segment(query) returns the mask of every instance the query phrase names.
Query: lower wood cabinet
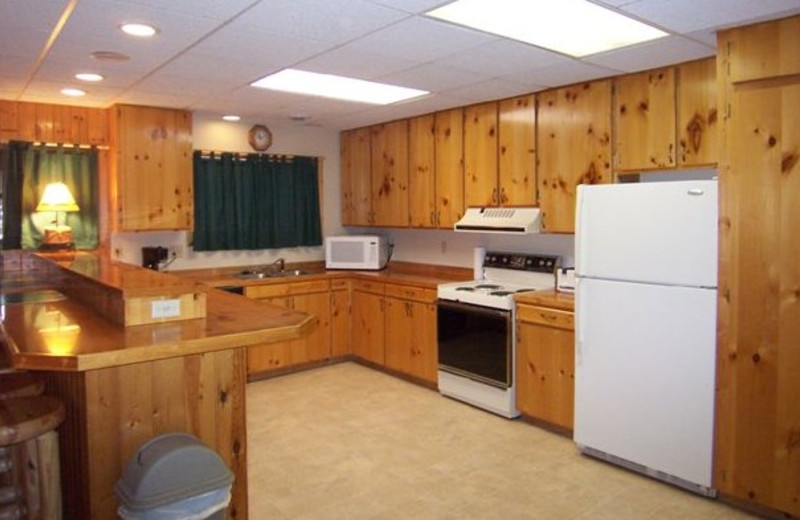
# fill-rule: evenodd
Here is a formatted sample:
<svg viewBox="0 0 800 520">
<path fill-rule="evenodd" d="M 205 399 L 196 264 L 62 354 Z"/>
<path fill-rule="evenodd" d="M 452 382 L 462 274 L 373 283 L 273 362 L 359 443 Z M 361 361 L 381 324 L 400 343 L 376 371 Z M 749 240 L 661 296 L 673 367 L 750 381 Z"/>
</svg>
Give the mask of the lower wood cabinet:
<svg viewBox="0 0 800 520">
<path fill-rule="evenodd" d="M 307 363 L 326 360 L 331 356 L 331 300 L 330 281 L 326 280 L 309 281 L 246 287 L 245 295 L 279 307 L 306 312 L 315 316 L 316 326 L 310 333 L 300 339 L 265 345 L 248 347 L 247 370 L 248 376 L 252 376 Z"/>
<path fill-rule="evenodd" d="M 385 310 L 385 303 L 384 298 L 385 284 L 371 281 L 356 280 L 352 282 L 351 307 L 351 320 L 352 350 L 354 355 L 370 362 L 380 365 L 385 365 L 385 326 L 384 322 Z"/>
<path fill-rule="evenodd" d="M 573 427 L 574 400 L 574 313 L 545 307 L 520 304 L 517 308 L 517 355 L 516 364 L 517 386 L 517 405 L 520 412 L 528 416 L 571 431 Z"/>
<path fill-rule="evenodd" d="M 331 308 L 331 357 L 336 358 L 346 356 L 352 354 L 350 326 L 350 280 L 331 280 L 330 304 Z"/>
<path fill-rule="evenodd" d="M 399 372 L 436 384 L 437 378 L 436 294 L 436 289 L 386 284 L 385 313 L 386 334 L 385 351 L 386 366 Z"/>
</svg>

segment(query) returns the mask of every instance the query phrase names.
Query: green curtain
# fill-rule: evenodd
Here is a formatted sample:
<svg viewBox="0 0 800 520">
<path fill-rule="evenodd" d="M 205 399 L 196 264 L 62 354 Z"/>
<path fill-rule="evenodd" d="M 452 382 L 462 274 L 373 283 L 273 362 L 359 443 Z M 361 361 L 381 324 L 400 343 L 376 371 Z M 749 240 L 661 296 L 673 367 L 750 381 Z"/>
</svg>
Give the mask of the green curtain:
<svg viewBox="0 0 800 520">
<path fill-rule="evenodd" d="M 250 154 L 243 158 L 228 153 L 204 155 L 197 150 L 194 154 L 194 185 L 195 209 L 194 251 L 267 249 L 306 246 L 322 245 L 318 183 L 318 159 L 314 157 L 295 156 L 291 157 Z"/>
<path fill-rule="evenodd" d="M 11 186 L 6 200 L 12 205 L 19 205 L 19 222 L 9 223 L 20 230 L 18 244 L 10 243 L 6 246 L 4 233 L 4 247 L 20 247 L 24 249 L 38 249 L 44 235 L 44 228 L 54 220 L 55 216 L 52 212 L 35 212 L 46 185 L 51 182 L 63 182 L 68 186 L 80 208 L 79 212 L 61 213 L 61 221 L 72 228 L 75 247 L 81 249 L 92 249 L 97 247 L 99 242 L 98 224 L 99 206 L 98 181 L 98 150 L 66 146 L 49 147 L 20 142 L 11 142 L 9 146 L 9 168 L 6 172 L 16 181 L 22 180 L 17 186 Z"/>
</svg>

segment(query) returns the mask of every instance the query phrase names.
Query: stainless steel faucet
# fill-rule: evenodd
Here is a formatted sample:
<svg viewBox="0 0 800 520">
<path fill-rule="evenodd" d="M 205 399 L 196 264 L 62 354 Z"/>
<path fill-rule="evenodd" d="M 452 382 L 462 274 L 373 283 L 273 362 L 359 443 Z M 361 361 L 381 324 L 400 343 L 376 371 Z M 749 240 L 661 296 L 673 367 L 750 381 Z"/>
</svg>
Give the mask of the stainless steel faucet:
<svg viewBox="0 0 800 520">
<path fill-rule="evenodd" d="M 281 257 L 277 259 L 270 265 L 273 269 L 274 271 L 275 266 L 278 266 L 278 272 L 283 272 L 285 269 L 285 259 Z"/>
</svg>

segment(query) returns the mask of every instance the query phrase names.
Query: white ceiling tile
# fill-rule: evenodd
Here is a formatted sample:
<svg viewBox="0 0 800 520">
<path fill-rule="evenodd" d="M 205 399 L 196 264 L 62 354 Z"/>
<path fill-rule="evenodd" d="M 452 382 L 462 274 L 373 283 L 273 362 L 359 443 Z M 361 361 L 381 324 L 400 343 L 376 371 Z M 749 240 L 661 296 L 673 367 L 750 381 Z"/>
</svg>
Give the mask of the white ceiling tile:
<svg viewBox="0 0 800 520">
<path fill-rule="evenodd" d="M 557 87 L 620 74 L 622 71 L 602 67 L 588 63 L 584 63 L 576 60 L 571 60 L 564 63 L 554 65 L 509 76 L 507 79 L 526 85 L 534 91 L 540 90 L 544 87 Z"/>
<path fill-rule="evenodd" d="M 496 38 L 488 35 L 425 18 L 412 18 L 365 36 L 353 44 L 359 49 L 421 62 L 427 62 L 490 42 Z"/>
<path fill-rule="evenodd" d="M 389 7 L 409 13 L 420 14 L 431 10 L 444 4 L 451 2 L 453 0 L 369 0 L 373 3 Z"/>
<path fill-rule="evenodd" d="M 623 6 L 623 10 L 669 30 L 681 33 L 692 32 L 704 29 L 746 24 L 770 16 L 793 12 L 800 12 L 800 1 L 796 0 L 679 0 L 640 0 L 632 4 Z"/>
<path fill-rule="evenodd" d="M 487 76 L 473 72 L 455 69 L 434 63 L 428 63 L 417 67 L 380 77 L 380 81 L 412 88 L 420 89 L 435 93 L 464 84 L 470 84 L 489 79 Z"/>
<path fill-rule="evenodd" d="M 587 57 L 582 60 L 586 62 L 612 69 L 629 72 L 639 71 L 681 62 L 704 58 L 715 54 L 715 49 L 678 36 L 670 36 L 657 41 L 653 41 L 626 48 Z"/>
<path fill-rule="evenodd" d="M 479 102 L 500 99 L 515 96 L 527 93 L 531 91 L 529 87 L 519 84 L 497 79 L 492 79 L 487 81 L 448 90 L 444 92 L 444 94 L 469 100 L 472 102 Z"/>
<path fill-rule="evenodd" d="M 296 68 L 309 71 L 327 74 L 333 74 L 368 80 L 391 74 L 417 66 L 418 62 L 406 59 L 378 54 L 362 50 L 349 45 L 345 45 L 297 63 Z"/>
<path fill-rule="evenodd" d="M 540 68 L 566 62 L 569 58 L 537 47 L 514 41 L 504 40 L 497 40 L 448 56 L 437 61 L 437 64 L 442 64 L 450 67 L 472 71 L 493 77 L 502 76 L 522 71 Z"/>
<path fill-rule="evenodd" d="M 257 4 L 260 0 L 171 0 L 167 1 L 161 0 L 104 0 L 108 2 L 113 2 L 127 5 L 134 9 L 142 7 L 161 10 L 177 14 L 182 16 L 189 13 L 205 18 L 221 21 L 228 20 L 249 7 Z"/>
</svg>

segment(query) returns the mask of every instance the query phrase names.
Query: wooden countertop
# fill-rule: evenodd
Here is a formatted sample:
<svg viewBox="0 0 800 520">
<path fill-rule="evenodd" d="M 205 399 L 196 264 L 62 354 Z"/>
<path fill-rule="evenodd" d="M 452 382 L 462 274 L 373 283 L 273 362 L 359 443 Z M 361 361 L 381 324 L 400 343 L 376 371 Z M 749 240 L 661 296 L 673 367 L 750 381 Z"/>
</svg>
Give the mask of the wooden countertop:
<svg viewBox="0 0 800 520">
<path fill-rule="evenodd" d="M 116 366 L 297 338 L 308 332 L 313 326 L 313 318 L 306 313 L 284 309 L 207 287 L 207 310 L 205 318 L 123 327 L 104 318 L 88 306 L 51 289 L 32 287 L 29 291 L 10 283 L 7 292 L 5 282 L 1 291 L 5 296 L 0 300 L 3 316 L 1 331 L 7 344 L 15 368 L 40 370 L 79 371 Z M 152 282 L 168 291 L 186 284 L 193 286 L 194 282 L 173 276 L 161 281 L 157 272 L 134 273 L 145 269 L 122 265 L 118 266 L 100 261 L 95 272 L 100 282 L 114 286 L 131 294 L 152 294 L 147 285 Z M 4 273 L 3 279 L 14 279 L 13 273 Z M 91 268 L 86 268 L 82 274 L 92 276 Z"/>
<path fill-rule="evenodd" d="M 574 311 L 574 294 L 567 292 L 559 292 L 555 290 L 544 290 L 541 291 L 522 293 L 515 295 L 515 300 L 517 304 L 525 304 L 541 306 L 570 311 Z"/>
</svg>

